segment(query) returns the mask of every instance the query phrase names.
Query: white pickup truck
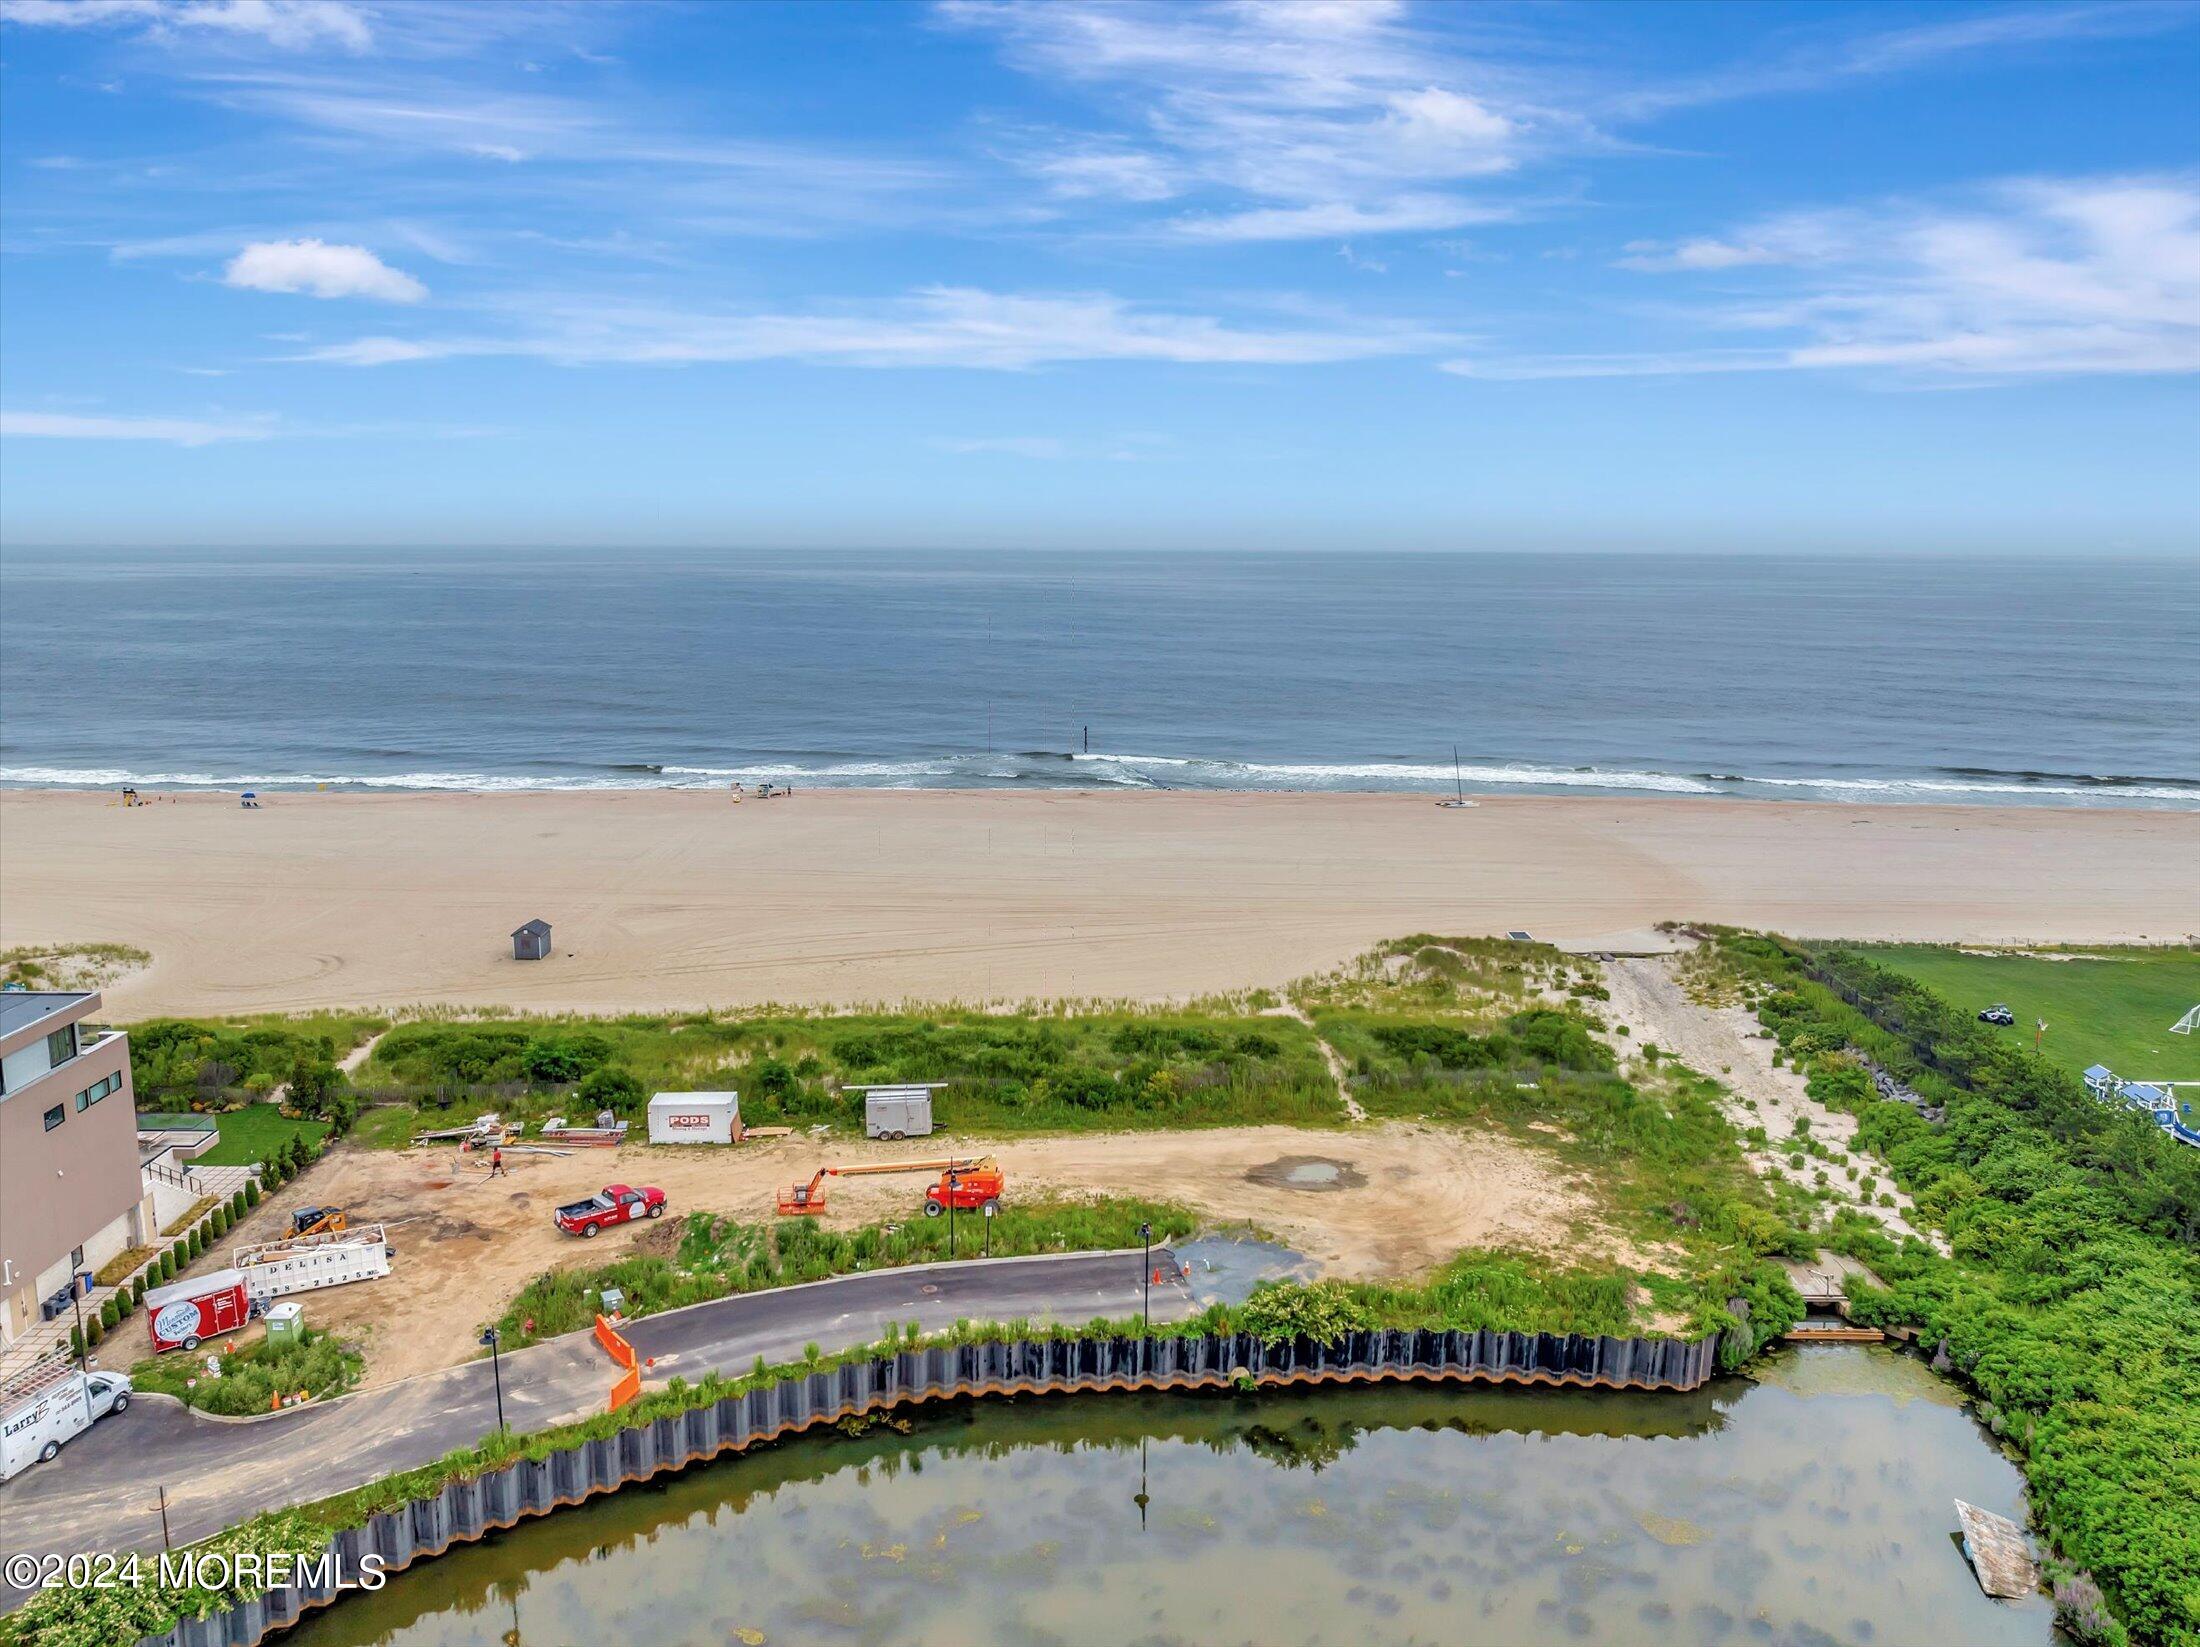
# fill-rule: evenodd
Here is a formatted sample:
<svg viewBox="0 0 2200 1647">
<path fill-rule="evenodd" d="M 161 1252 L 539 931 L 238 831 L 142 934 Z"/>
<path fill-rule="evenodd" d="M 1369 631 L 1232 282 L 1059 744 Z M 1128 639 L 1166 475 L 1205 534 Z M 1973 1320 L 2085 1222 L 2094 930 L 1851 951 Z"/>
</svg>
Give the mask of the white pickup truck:
<svg viewBox="0 0 2200 1647">
<path fill-rule="evenodd" d="M 38 1382 L 36 1389 L 0 1396 L 0 1482 L 6 1481 L 35 1463 L 52 1460 L 62 1445 L 90 1427 L 98 1418 L 127 1409 L 133 1385 L 127 1375 L 101 1370 L 82 1372 L 72 1369 Z"/>
</svg>

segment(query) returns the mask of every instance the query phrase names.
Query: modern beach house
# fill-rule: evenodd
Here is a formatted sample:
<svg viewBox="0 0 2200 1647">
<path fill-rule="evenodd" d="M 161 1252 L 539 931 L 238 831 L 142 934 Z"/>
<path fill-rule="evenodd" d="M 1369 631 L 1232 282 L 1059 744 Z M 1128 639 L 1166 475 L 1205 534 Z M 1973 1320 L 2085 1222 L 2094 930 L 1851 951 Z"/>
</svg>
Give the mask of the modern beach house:
<svg viewBox="0 0 2200 1647">
<path fill-rule="evenodd" d="M 98 991 L 42 992 L 0 991 L 0 1349 L 67 1330 L 61 1318 L 71 1290 L 117 1254 L 157 1234 L 152 1198 L 141 1170 L 126 1034 L 89 1023 L 102 1004 Z"/>
</svg>

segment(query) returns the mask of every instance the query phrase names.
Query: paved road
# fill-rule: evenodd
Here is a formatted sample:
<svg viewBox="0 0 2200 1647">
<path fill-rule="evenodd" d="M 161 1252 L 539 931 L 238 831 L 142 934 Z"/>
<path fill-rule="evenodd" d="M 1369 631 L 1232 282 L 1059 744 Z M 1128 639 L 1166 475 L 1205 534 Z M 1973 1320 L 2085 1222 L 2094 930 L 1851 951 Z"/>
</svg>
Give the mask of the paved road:
<svg viewBox="0 0 2200 1647">
<path fill-rule="evenodd" d="M 159 1489 L 166 1486 L 170 1534 L 177 1545 L 205 1537 L 262 1510 L 325 1497 L 433 1460 L 494 1431 L 496 1407 L 490 1366 L 475 1362 L 266 1419 L 225 1423 L 163 1400 L 141 1400 L 70 1443 L 59 1456 L 0 1487 L 0 1553 L 160 1548 Z M 1137 1314 L 1143 1297 L 1141 1257 L 1127 1253 L 976 1261 L 908 1267 L 720 1300 L 633 1322 L 627 1334 L 639 1353 L 656 1361 L 649 1378 L 747 1372 L 760 1355 L 770 1362 L 795 1360 L 812 1341 L 828 1352 L 878 1340 L 889 1323 L 919 1322 L 925 1331 L 940 1331 L 962 1319 L 1078 1322 Z M 582 1332 L 509 1354 L 502 1360 L 506 1417 L 515 1429 L 533 1430 L 602 1410 L 615 1370 L 589 1334 Z M 1185 1287 L 1173 1281 L 1151 1292 L 1155 1320 L 1177 1320 L 1195 1309 Z M 1155 1261 L 1173 1270 L 1173 1258 L 1157 1247 Z M 0 1589 L 0 1610 L 21 1599 Z"/>
</svg>

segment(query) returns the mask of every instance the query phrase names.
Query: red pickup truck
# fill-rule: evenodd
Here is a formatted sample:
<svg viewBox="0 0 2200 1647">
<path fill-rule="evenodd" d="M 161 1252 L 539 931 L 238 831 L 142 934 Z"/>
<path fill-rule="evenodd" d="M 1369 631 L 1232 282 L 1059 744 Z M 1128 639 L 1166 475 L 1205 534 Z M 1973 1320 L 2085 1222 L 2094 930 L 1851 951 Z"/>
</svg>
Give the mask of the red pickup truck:
<svg viewBox="0 0 2200 1647">
<path fill-rule="evenodd" d="M 615 1184 L 608 1185 L 592 1198 L 558 1207 L 553 1217 L 557 1227 L 566 1233 L 593 1239 L 602 1229 L 645 1217 L 654 1219 L 662 1215 L 666 1202 L 664 1191 L 654 1187 L 637 1187 Z"/>
</svg>

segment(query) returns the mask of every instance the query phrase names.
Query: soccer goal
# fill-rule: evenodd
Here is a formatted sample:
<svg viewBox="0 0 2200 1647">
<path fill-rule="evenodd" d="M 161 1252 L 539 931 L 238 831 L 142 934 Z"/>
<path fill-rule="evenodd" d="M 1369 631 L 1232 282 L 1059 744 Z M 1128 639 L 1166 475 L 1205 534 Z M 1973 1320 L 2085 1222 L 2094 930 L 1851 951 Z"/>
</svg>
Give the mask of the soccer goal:
<svg viewBox="0 0 2200 1647">
<path fill-rule="evenodd" d="M 2192 1034 L 2200 1031 L 2200 1005 L 2196 1005 L 2184 1014 L 2170 1029 L 2171 1034 Z"/>
</svg>

